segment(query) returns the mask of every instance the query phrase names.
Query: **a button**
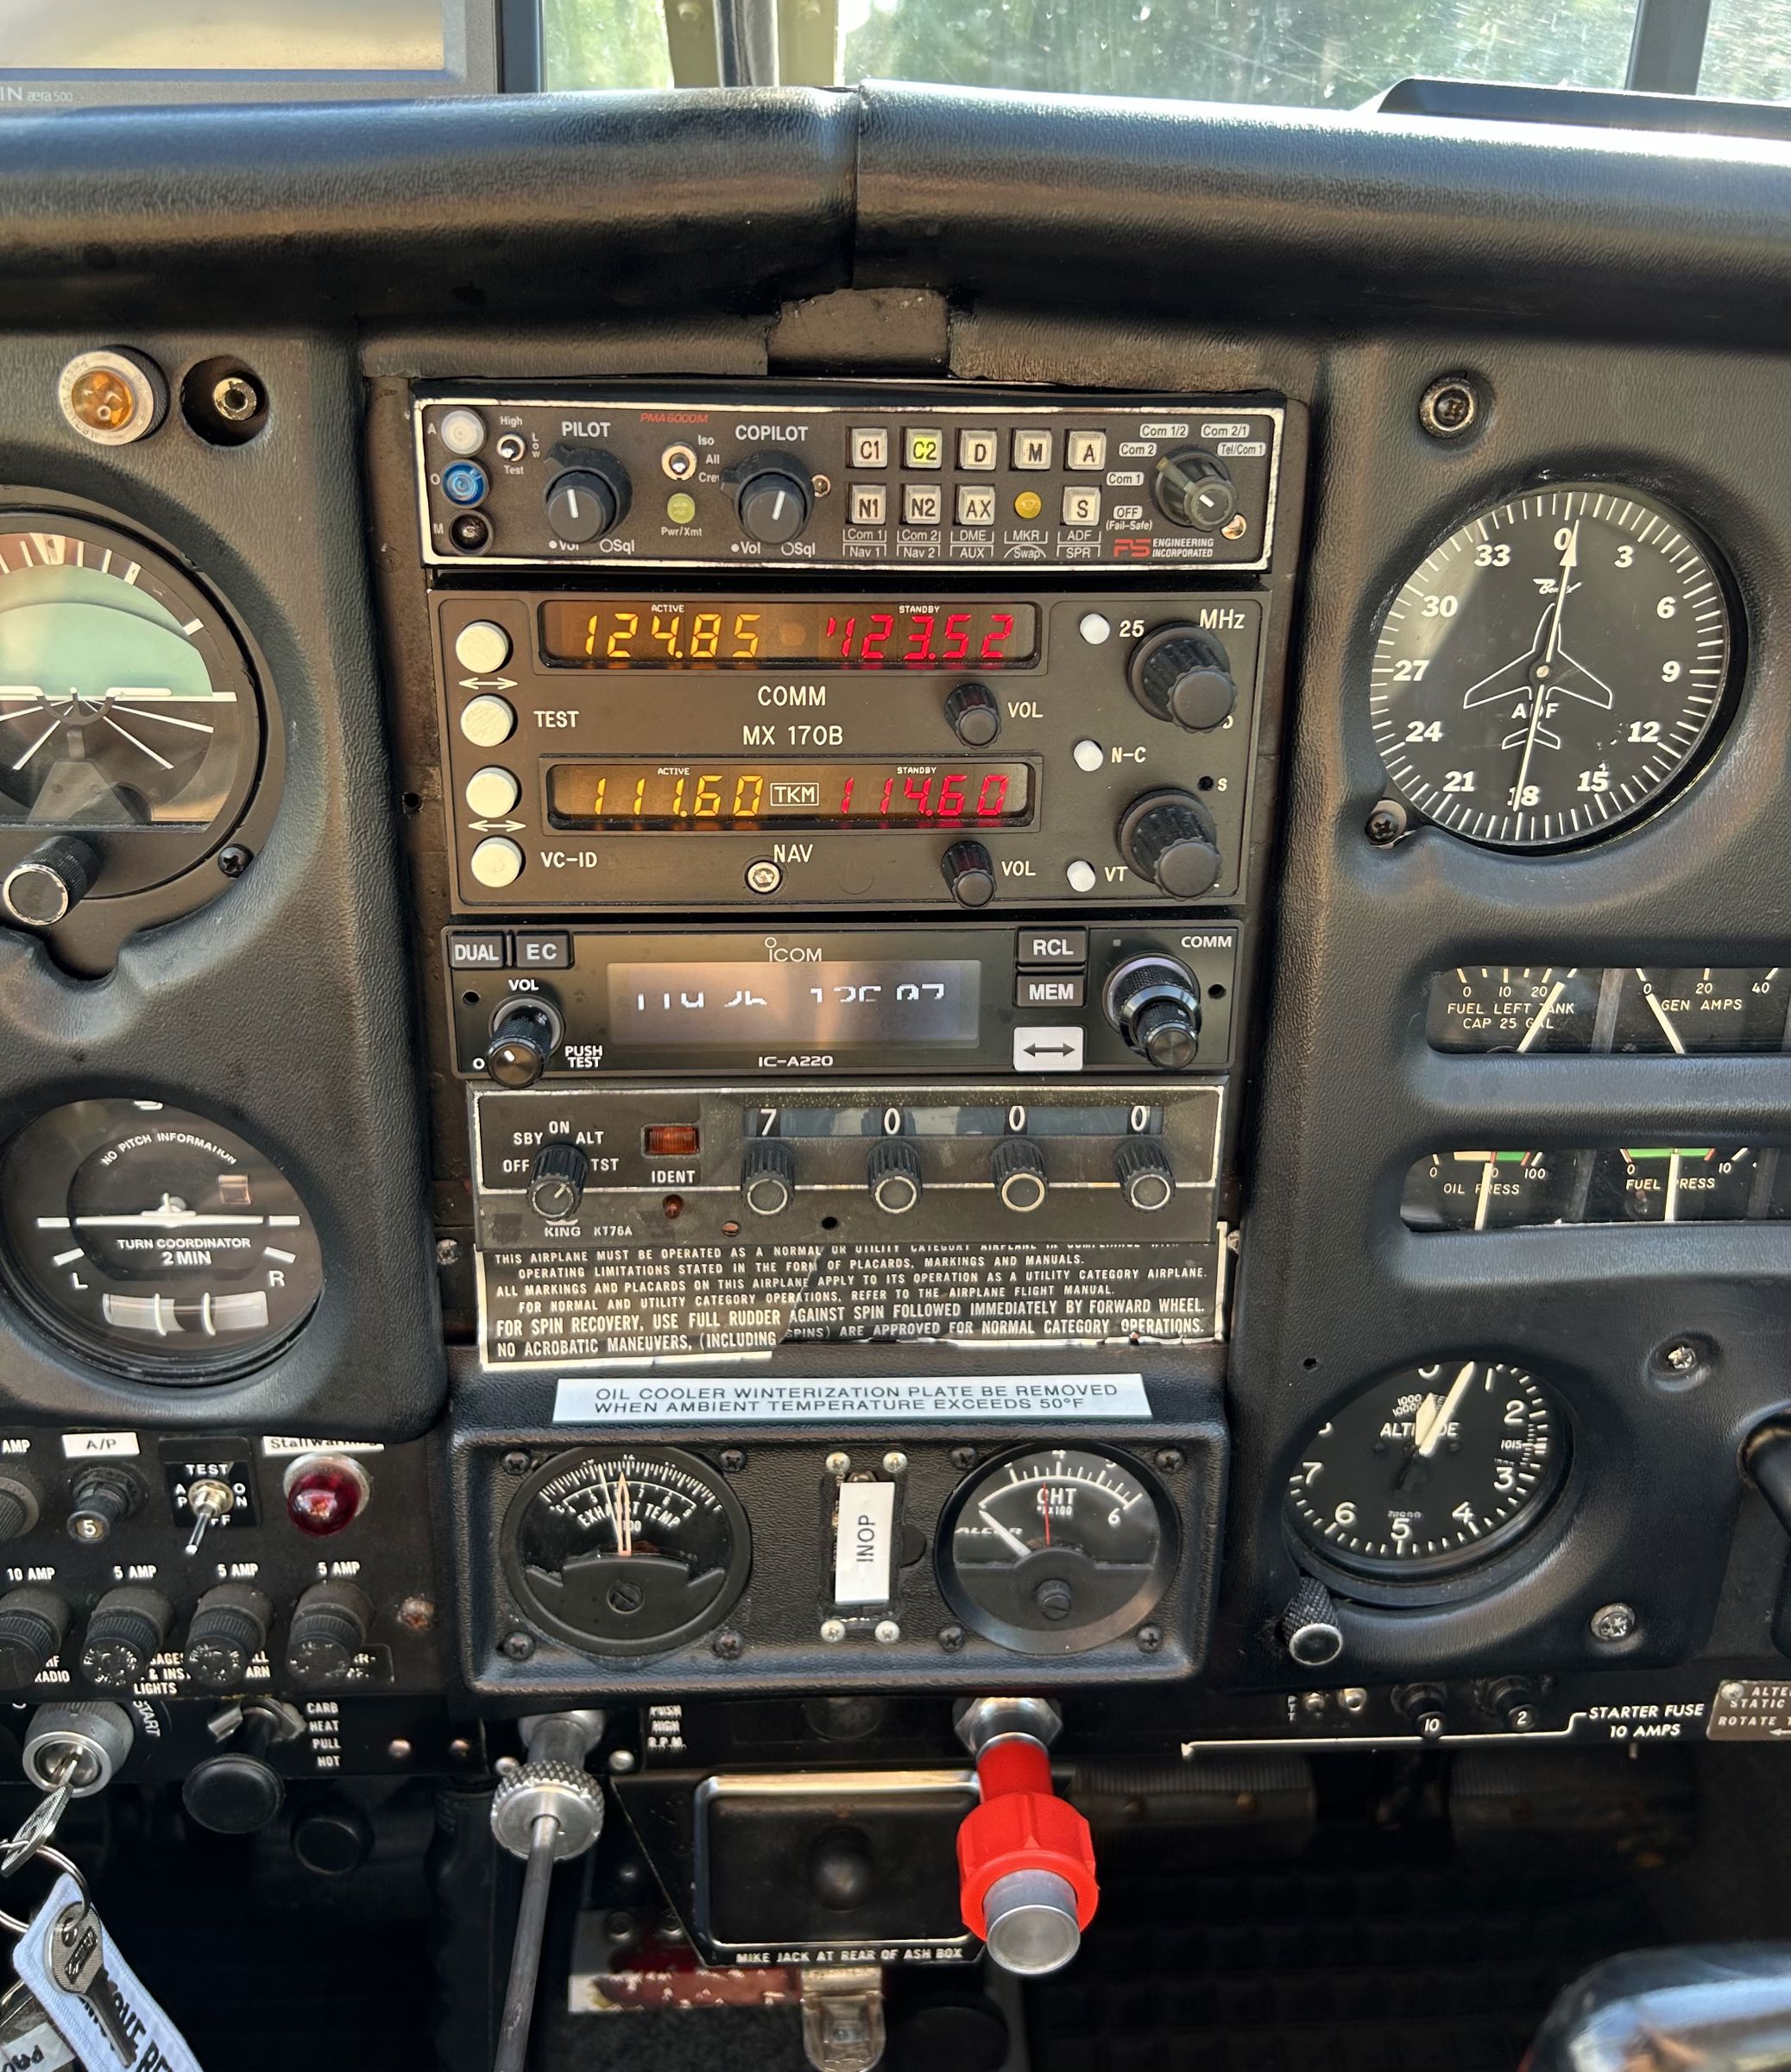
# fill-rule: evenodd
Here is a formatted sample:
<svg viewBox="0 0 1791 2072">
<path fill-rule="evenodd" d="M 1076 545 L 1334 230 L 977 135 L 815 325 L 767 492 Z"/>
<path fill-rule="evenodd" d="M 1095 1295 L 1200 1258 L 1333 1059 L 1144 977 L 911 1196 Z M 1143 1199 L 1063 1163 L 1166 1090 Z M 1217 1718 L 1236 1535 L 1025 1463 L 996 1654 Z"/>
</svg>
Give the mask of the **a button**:
<svg viewBox="0 0 1791 2072">
<path fill-rule="evenodd" d="M 1084 1031 L 1080 1024 L 1018 1027 L 1013 1031 L 1012 1063 L 1014 1071 L 1034 1073 L 1081 1071 L 1084 1060 Z"/>
<path fill-rule="evenodd" d="M 962 527 L 986 527 L 993 525 L 995 514 L 995 491 L 993 485 L 962 485 L 955 491 L 956 522 Z"/>
<path fill-rule="evenodd" d="M 1105 432 L 1070 431 L 1066 435 L 1066 466 L 1072 471 L 1096 471 L 1106 468 L 1108 437 Z"/>
<path fill-rule="evenodd" d="M 1093 526 L 1100 523 L 1101 515 L 1101 491 L 1095 488 L 1066 487 L 1062 495 L 1062 523 L 1073 526 Z"/>
<path fill-rule="evenodd" d="M 842 1482 L 839 1488 L 833 1595 L 836 1605 L 886 1604 L 892 1595 L 895 1548 L 895 1483 L 889 1480 Z"/>
<path fill-rule="evenodd" d="M 451 970 L 500 970 L 506 967 L 508 961 L 508 938 L 501 932 L 454 934 L 448 938 L 448 963 Z"/>
<path fill-rule="evenodd" d="M 1016 470 L 1023 471 L 1038 471 L 1049 470 L 1052 464 L 1054 434 L 1049 430 L 1016 430 L 1012 439 L 1012 465 Z"/>
<path fill-rule="evenodd" d="M 882 484 L 853 484 L 850 489 L 849 522 L 855 525 L 880 527 L 886 522 L 886 490 Z"/>
<path fill-rule="evenodd" d="M 855 468 L 881 468 L 888 463 L 888 433 L 881 427 L 854 427 L 849 433 L 850 464 Z"/>
<path fill-rule="evenodd" d="M 462 457 L 476 453 L 484 444 L 487 430 L 484 420 L 476 410 L 462 407 L 448 409 L 438 420 L 438 430 L 442 444 L 451 452 Z"/>
<path fill-rule="evenodd" d="M 453 503 L 463 506 L 476 505 L 482 501 L 489 490 L 489 478 L 482 467 L 473 461 L 461 461 L 451 465 L 443 471 L 441 481 L 444 492 Z"/>
<path fill-rule="evenodd" d="M 501 625 L 488 620 L 476 620 L 464 627 L 455 637 L 454 651 L 457 662 L 472 675 L 485 676 L 501 669 L 510 658 L 513 645 L 508 632 Z"/>
<path fill-rule="evenodd" d="M 1106 759 L 1105 752 L 1100 743 L 1090 738 L 1083 738 L 1075 742 L 1072 752 L 1073 759 L 1078 769 L 1091 774 L 1103 768 Z"/>
<path fill-rule="evenodd" d="M 1079 1008 L 1084 1004 L 1085 982 L 1083 974 L 1022 973 L 1016 977 L 1015 1005 L 1024 1008 Z"/>
<path fill-rule="evenodd" d="M 475 847 L 470 858 L 471 874 L 476 881 L 489 889 L 502 889 L 514 883 L 522 872 L 525 858 L 520 845 L 507 837 L 497 837 L 483 839 Z"/>
<path fill-rule="evenodd" d="M 1016 963 L 1022 966 L 1078 966 L 1086 963 L 1088 952 L 1088 932 L 1084 929 L 1034 929 L 1021 930 L 1017 936 Z"/>
<path fill-rule="evenodd" d="M 966 430 L 960 431 L 958 440 L 958 464 L 963 470 L 980 472 L 993 471 L 998 464 L 998 437 L 993 430 Z"/>
<path fill-rule="evenodd" d="M 563 970 L 570 968 L 571 962 L 571 945 L 570 933 L 564 932 L 519 932 L 512 937 L 514 962 L 517 968 L 526 970 L 552 969 Z"/>
<path fill-rule="evenodd" d="M 467 806 L 477 819 L 506 819 L 520 797 L 520 783 L 514 773 L 501 766 L 490 765 L 476 771 L 467 782 L 464 794 Z"/>
<path fill-rule="evenodd" d="M 761 895 L 775 893 L 781 886 L 784 874 L 781 866 L 773 860 L 760 858 L 749 864 L 745 874 L 745 881 L 748 889 Z"/>
<path fill-rule="evenodd" d="M 1016 515 L 1024 521 L 1034 521 L 1039 516 L 1044 508 L 1042 497 L 1036 491 L 1025 490 L 1016 494 L 1013 502 L 1013 509 Z"/>
<path fill-rule="evenodd" d="M 688 481 L 697 471 L 697 457 L 692 447 L 684 444 L 673 444 L 665 448 L 660 457 L 661 470 L 668 478 L 676 482 Z"/>
<path fill-rule="evenodd" d="M 905 427 L 904 433 L 904 460 L 906 466 L 916 469 L 937 470 L 943 464 L 945 442 L 943 433 L 936 428 Z"/>
<path fill-rule="evenodd" d="M 1071 890 L 1079 893 L 1087 893 L 1094 889 L 1098 881 L 1097 872 L 1092 863 L 1083 859 L 1074 859 L 1065 866 L 1065 878 Z"/>
<path fill-rule="evenodd" d="M 697 502 L 688 492 L 678 491 L 668 497 L 665 508 L 667 521 L 677 526 L 688 526 L 697 515 Z"/>
<path fill-rule="evenodd" d="M 943 490 L 937 484 L 904 484 L 903 496 L 903 516 L 905 523 L 912 526 L 936 526 L 941 521 L 943 511 Z"/>
<path fill-rule="evenodd" d="M 1104 644 L 1111 636 L 1113 630 L 1111 622 L 1102 614 L 1097 611 L 1090 611 L 1083 615 L 1078 622 L 1079 633 L 1086 643 L 1094 646 Z"/>
<path fill-rule="evenodd" d="M 514 711 L 506 700 L 492 693 L 483 693 L 473 698 L 462 711 L 459 723 L 464 736 L 476 746 L 493 749 L 509 738 L 517 723 Z"/>
</svg>

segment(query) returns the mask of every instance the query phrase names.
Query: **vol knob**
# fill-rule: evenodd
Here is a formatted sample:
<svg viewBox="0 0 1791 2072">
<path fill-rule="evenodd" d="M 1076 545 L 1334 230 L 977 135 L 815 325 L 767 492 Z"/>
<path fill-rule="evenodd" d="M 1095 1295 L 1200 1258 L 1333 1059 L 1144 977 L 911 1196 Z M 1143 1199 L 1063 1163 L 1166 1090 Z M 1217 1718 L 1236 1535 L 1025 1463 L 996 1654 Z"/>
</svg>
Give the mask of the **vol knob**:
<svg viewBox="0 0 1791 2072">
<path fill-rule="evenodd" d="M 1108 1020 L 1132 1048 L 1160 1070 L 1187 1070 L 1195 1062 L 1201 1018 L 1200 981 L 1184 966 L 1172 958 L 1140 958 L 1117 969 L 1107 982 L 1103 1005 Z"/>
<path fill-rule="evenodd" d="M 1200 448 L 1182 447 L 1158 460 L 1153 486 L 1154 499 L 1164 515 L 1178 527 L 1202 531 L 1216 531 L 1227 524 L 1238 510 L 1237 490 L 1227 470 L 1214 455 Z"/>
<path fill-rule="evenodd" d="M 1192 731 L 1209 730 L 1220 725 L 1235 707 L 1237 691 L 1228 655 L 1222 646 L 1190 626 L 1179 625 L 1159 629 L 1133 648 L 1128 668 L 1129 683 L 1138 702 L 1155 717 Z"/>
<path fill-rule="evenodd" d="M 80 1670 L 91 1683 L 105 1689 L 129 1689 L 142 1680 L 164 1644 L 173 1620 L 173 1607 L 163 1592 L 145 1585 L 123 1585 L 104 1594 L 89 1619 L 80 1652 Z"/>
<path fill-rule="evenodd" d="M 748 476 L 741 487 L 737 502 L 740 524 L 749 537 L 766 545 L 781 545 L 798 539 L 806 527 L 811 507 L 810 488 L 791 466 L 766 469 Z"/>
<path fill-rule="evenodd" d="M 951 844 L 942 858 L 942 871 L 952 897 L 959 905 L 978 908 L 992 900 L 995 889 L 994 865 L 985 845 L 974 840 L 962 840 Z"/>
<path fill-rule="evenodd" d="M 1217 881 L 1222 865 L 1213 821 L 1190 793 L 1167 790 L 1135 799 L 1121 819 L 1116 836 L 1120 854 L 1129 867 L 1172 899 L 1189 900 L 1202 896 Z"/>
<path fill-rule="evenodd" d="M 330 1581 L 313 1584 L 300 1596 L 292 1615 L 286 1652 L 286 1670 L 296 1683 L 314 1685 L 341 1681 L 349 1673 L 356 1657 L 367 1644 L 374 1608 L 364 1593 L 351 1582 Z"/>
<path fill-rule="evenodd" d="M 960 742 L 975 749 L 987 746 L 996 739 L 1001 727 L 999 702 L 987 686 L 979 682 L 968 682 L 956 686 L 944 699 L 943 709 L 946 718 Z"/>
<path fill-rule="evenodd" d="M 588 1155 L 578 1146 L 560 1140 L 545 1146 L 533 1161 L 527 1192 L 528 1203 L 536 1214 L 548 1221 L 564 1221 L 577 1214 L 589 1169 Z"/>
<path fill-rule="evenodd" d="M 1048 1184 L 1043 1156 L 1035 1144 L 1023 1137 L 1003 1138 L 992 1158 L 992 1176 L 999 1198 L 1009 1210 L 1023 1213 L 1037 1210 L 1047 1197 Z"/>
<path fill-rule="evenodd" d="M 776 1139 L 757 1139 L 749 1145 L 742 1162 L 741 1191 L 747 1207 L 755 1214 L 774 1216 L 787 1208 L 793 1196 L 795 1183 L 795 1159 L 788 1147 Z"/>
<path fill-rule="evenodd" d="M 70 1607 L 59 1593 L 37 1585 L 24 1585 L 0 1596 L 0 1690 L 22 1690 L 41 1675 L 60 1649 L 71 1623 Z"/>
<path fill-rule="evenodd" d="M 485 1057 L 488 1075 L 500 1085 L 514 1090 L 530 1087 L 541 1077 L 557 1044 L 558 1033 L 552 1018 L 537 1005 L 518 1005 L 507 1009 L 498 1020 Z"/>
<path fill-rule="evenodd" d="M 224 1582 L 207 1591 L 199 1600 L 190 1621 L 182 1660 L 191 1680 L 207 1689 L 225 1690 L 242 1682 L 255 1656 L 265 1649 L 273 1617 L 273 1604 L 262 1592 L 249 1584 Z"/>
<path fill-rule="evenodd" d="M 549 522 L 556 537 L 571 544 L 587 544 L 609 534 L 626 514 L 629 500 L 628 477 L 619 463 L 604 455 L 561 474 L 549 485 L 545 500 Z"/>
<path fill-rule="evenodd" d="M 89 843 L 72 836 L 57 834 L 43 843 L 0 879 L 0 904 L 11 919 L 27 927 L 48 928 L 61 921 L 91 888 L 102 867 L 98 851 Z"/>
<path fill-rule="evenodd" d="M 1176 1186 L 1173 1169 L 1165 1153 L 1157 1144 L 1129 1138 L 1115 1151 L 1114 1171 L 1124 1197 L 1130 1207 L 1143 1213 L 1161 1210 L 1174 1200 Z"/>
<path fill-rule="evenodd" d="M 867 1185 L 878 1209 L 892 1214 L 904 1213 L 916 1206 L 922 1191 L 921 1162 L 914 1146 L 900 1139 L 884 1139 L 873 1148 L 867 1161 Z"/>
</svg>

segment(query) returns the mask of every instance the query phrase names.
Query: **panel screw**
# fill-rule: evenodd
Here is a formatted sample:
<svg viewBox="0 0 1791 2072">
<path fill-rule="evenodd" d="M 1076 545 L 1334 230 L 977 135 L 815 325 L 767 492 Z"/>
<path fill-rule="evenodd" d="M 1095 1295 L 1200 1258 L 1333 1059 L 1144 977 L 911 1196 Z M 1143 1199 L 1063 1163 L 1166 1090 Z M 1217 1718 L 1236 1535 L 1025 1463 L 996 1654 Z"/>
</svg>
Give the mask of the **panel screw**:
<svg viewBox="0 0 1791 2072">
<path fill-rule="evenodd" d="M 1385 846 L 1397 843 L 1408 829 L 1408 816 L 1403 806 L 1395 800 L 1381 799 L 1372 810 L 1365 824 L 1365 831 L 1369 839 L 1377 844 Z"/>
<path fill-rule="evenodd" d="M 220 850 L 217 859 L 218 868 L 227 879 L 236 880 L 245 873 L 253 859 L 252 851 L 239 844 L 230 844 Z"/>
<path fill-rule="evenodd" d="M 256 385 L 242 373 L 224 376 L 215 384 L 211 392 L 211 403 L 218 416 L 229 424 L 242 424 L 253 418 L 262 407 L 262 398 Z"/>
<path fill-rule="evenodd" d="M 630 1773 L 636 1768 L 637 1759 L 630 1749 L 618 1748 L 612 1751 L 608 1758 L 607 1767 L 612 1774 L 623 1775 Z"/>
<path fill-rule="evenodd" d="M 885 1619 L 878 1622 L 873 1630 L 873 1637 L 878 1643 L 887 1646 L 895 1644 L 901 1639 L 901 1627 L 894 1619 Z"/>
<path fill-rule="evenodd" d="M 1698 1362 L 1698 1355 L 1695 1348 L 1687 1342 L 1680 1341 L 1668 1345 L 1660 1355 L 1662 1364 L 1676 1374 L 1687 1373 L 1695 1368 Z"/>
<path fill-rule="evenodd" d="M 413 1744 L 407 1740 L 400 1737 L 393 1739 L 388 1744 L 387 1753 L 389 1759 L 400 1762 L 408 1761 L 413 1753 Z"/>
<path fill-rule="evenodd" d="M 1184 1456 L 1178 1449 L 1166 1448 L 1159 1450 L 1154 1457 L 1157 1467 L 1163 1472 L 1172 1473 L 1181 1469 L 1184 1464 Z"/>
<path fill-rule="evenodd" d="M 846 1634 L 846 1627 L 843 1621 L 836 1618 L 829 1618 L 823 1621 L 819 1628 L 819 1636 L 823 1642 L 830 1645 L 836 1645 L 844 1640 Z"/>
<path fill-rule="evenodd" d="M 1161 1627 L 1153 1625 L 1146 1625 L 1138 1629 L 1136 1637 L 1137 1644 L 1141 1652 L 1153 1653 L 1158 1651 L 1163 1645 L 1164 1636 Z"/>
<path fill-rule="evenodd" d="M 722 1449 L 718 1457 L 720 1465 L 724 1473 L 734 1475 L 741 1472 L 747 1465 L 747 1456 L 744 1451 L 737 1448 Z"/>
<path fill-rule="evenodd" d="M 530 1455 L 522 1450 L 512 1450 L 504 1453 L 501 1459 L 501 1467 L 506 1473 L 515 1475 L 525 1475 L 530 1469 Z"/>
<path fill-rule="evenodd" d="M 519 1629 L 508 1633 L 501 1643 L 502 1652 L 511 1660 L 519 1662 L 528 1659 L 535 1651 L 535 1641 L 530 1634 Z"/>
<path fill-rule="evenodd" d="M 882 1464 L 886 1474 L 896 1475 L 904 1472 L 909 1464 L 906 1454 L 893 1450 L 885 1455 Z"/>
<path fill-rule="evenodd" d="M 966 1444 L 951 1447 L 949 1454 L 950 1463 L 959 1470 L 968 1470 L 975 1465 L 978 1457 L 976 1447 Z"/>
<path fill-rule="evenodd" d="M 712 1645 L 713 1652 L 720 1658 L 726 1661 L 736 1660 L 743 1651 L 744 1643 L 741 1635 L 732 1629 L 725 1629 L 715 1636 Z"/>
<path fill-rule="evenodd" d="M 1446 440 L 1459 439 L 1472 430 L 1481 414 L 1481 400 L 1478 388 L 1467 376 L 1452 376 L 1438 379 L 1426 390 L 1419 404 L 1419 421 L 1423 430 L 1433 438 Z"/>
<path fill-rule="evenodd" d="M 410 1596 L 404 1599 L 398 1607 L 397 1620 L 407 1631 L 421 1633 L 432 1630 L 436 1614 L 435 1606 L 428 1600 L 419 1596 Z"/>
<path fill-rule="evenodd" d="M 1367 1708 L 1369 1694 L 1364 1687 L 1346 1687 L 1338 1692 L 1338 1702 L 1345 1713 L 1353 1715 L 1360 1715 Z"/>
<path fill-rule="evenodd" d="M 1635 1609 L 1626 1603 L 1614 1602 L 1602 1607 L 1592 1614 L 1589 1623 L 1589 1629 L 1593 1638 L 1603 1642 L 1617 1642 L 1630 1638 L 1638 1629 L 1639 1620 Z"/>
<path fill-rule="evenodd" d="M 965 1645 L 966 1636 L 963 1627 L 955 1625 L 948 1625 L 941 1629 L 937 1636 L 939 1645 L 949 1653 L 961 1651 Z"/>
<path fill-rule="evenodd" d="M 850 1456 L 842 1451 L 833 1451 L 826 1456 L 824 1466 L 828 1473 L 836 1475 L 844 1475 L 849 1469 L 851 1465 Z"/>
<path fill-rule="evenodd" d="M 439 1267 L 449 1267 L 457 1263 L 461 1255 L 461 1248 L 458 1241 L 451 1238 L 438 1240 L 435 1248 L 435 1259 Z"/>
</svg>

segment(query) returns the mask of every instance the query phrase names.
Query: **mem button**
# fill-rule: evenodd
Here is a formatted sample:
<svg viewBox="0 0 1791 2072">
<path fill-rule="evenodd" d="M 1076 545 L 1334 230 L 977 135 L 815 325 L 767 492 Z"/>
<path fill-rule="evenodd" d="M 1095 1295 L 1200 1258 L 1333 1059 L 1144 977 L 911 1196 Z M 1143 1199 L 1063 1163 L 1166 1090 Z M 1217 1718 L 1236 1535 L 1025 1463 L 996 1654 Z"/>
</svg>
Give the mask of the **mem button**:
<svg viewBox="0 0 1791 2072">
<path fill-rule="evenodd" d="M 564 932 L 516 932 L 512 938 L 515 966 L 520 969 L 568 969 L 571 963 L 571 934 Z"/>
<path fill-rule="evenodd" d="M 448 939 L 448 958 L 450 968 L 455 970 L 498 970 L 505 968 L 508 963 L 507 938 L 501 932 L 452 935 Z"/>
<path fill-rule="evenodd" d="M 1088 932 L 1082 929 L 1055 929 L 1051 930 L 1022 930 L 1018 934 L 1016 960 L 1019 966 L 1058 965 L 1081 965 L 1086 962 L 1088 949 Z"/>
<path fill-rule="evenodd" d="M 1024 972 L 1017 975 L 1015 1004 L 1019 1007 L 1049 1007 L 1079 1008 L 1084 1004 L 1085 978 L 1081 971 L 1072 973 Z"/>
</svg>

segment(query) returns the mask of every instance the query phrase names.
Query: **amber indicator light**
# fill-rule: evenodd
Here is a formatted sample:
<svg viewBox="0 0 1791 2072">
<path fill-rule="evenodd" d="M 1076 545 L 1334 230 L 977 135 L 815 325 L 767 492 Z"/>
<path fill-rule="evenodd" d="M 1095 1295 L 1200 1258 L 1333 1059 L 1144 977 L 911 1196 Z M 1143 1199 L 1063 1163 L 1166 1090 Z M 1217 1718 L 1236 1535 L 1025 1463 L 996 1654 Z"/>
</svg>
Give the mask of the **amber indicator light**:
<svg viewBox="0 0 1791 2072">
<path fill-rule="evenodd" d="M 644 1151 L 648 1157 L 685 1158 L 695 1156 L 700 1148 L 700 1130 L 695 1124 L 646 1126 L 644 1132 Z"/>
</svg>

